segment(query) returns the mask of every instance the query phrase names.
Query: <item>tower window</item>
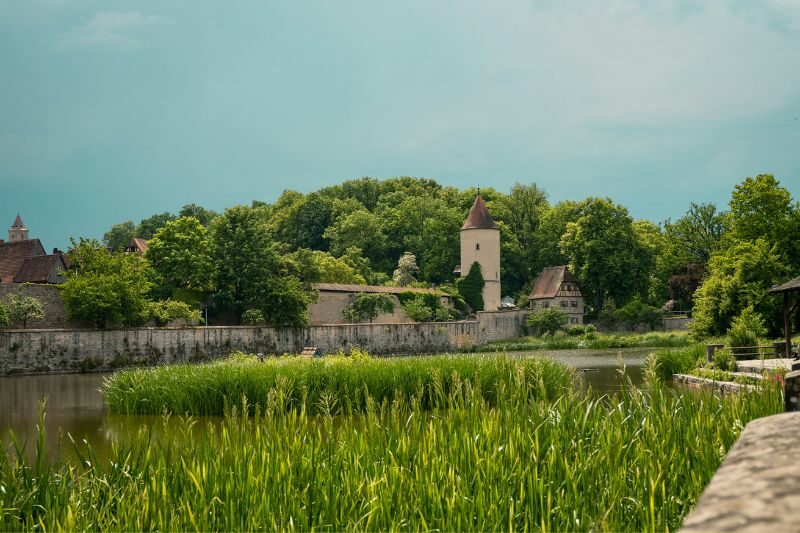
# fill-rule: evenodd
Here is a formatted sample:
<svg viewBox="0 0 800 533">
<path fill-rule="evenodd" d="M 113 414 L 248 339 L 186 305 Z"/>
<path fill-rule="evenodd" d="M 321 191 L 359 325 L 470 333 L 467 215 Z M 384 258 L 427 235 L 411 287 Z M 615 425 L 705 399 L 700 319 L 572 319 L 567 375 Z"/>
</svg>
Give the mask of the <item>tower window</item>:
<svg viewBox="0 0 800 533">
<path fill-rule="evenodd" d="M 478 243 L 476 243 L 476 250 L 480 250 L 480 244 Z"/>
</svg>

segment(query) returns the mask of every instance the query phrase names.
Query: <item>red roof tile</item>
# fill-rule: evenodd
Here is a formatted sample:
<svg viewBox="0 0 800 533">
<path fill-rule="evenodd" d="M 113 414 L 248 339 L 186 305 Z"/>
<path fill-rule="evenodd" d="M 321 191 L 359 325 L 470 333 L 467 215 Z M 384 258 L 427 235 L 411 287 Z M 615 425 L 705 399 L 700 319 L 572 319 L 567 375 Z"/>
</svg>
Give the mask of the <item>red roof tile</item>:
<svg viewBox="0 0 800 533">
<path fill-rule="evenodd" d="M 499 229 L 499 227 L 492 218 L 482 198 L 478 193 L 467 218 L 462 226 L 461 230 L 472 229 Z"/>
<path fill-rule="evenodd" d="M 32 239 L 32 240 L 10 243 L 0 243 L 0 283 L 12 283 L 23 264 L 28 257 L 41 256 L 46 255 L 39 239 Z"/>
</svg>

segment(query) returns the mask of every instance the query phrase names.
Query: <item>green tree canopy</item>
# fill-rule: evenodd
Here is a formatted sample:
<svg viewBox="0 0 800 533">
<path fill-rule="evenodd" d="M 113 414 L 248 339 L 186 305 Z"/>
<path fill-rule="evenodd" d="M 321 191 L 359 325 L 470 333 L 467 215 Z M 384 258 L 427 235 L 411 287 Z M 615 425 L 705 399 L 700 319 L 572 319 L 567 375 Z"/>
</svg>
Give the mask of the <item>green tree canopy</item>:
<svg viewBox="0 0 800 533">
<path fill-rule="evenodd" d="M 395 308 L 395 298 L 391 295 L 383 293 L 360 293 L 355 296 L 350 304 L 344 309 L 343 314 L 346 319 L 355 322 L 361 322 L 367 319 L 370 323 L 376 318 L 382 314 L 389 314 L 394 312 Z"/>
<path fill-rule="evenodd" d="M 164 284 L 171 289 L 185 289 L 197 291 L 209 291 L 213 289 L 215 274 L 215 266 L 212 256 L 212 245 L 206 229 L 195 217 L 183 217 L 168 222 L 158 230 L 150 241 L 146 256 Z"/>
<path fill-rule="evenodd" d="M 104 234 L 103 239 L 103 243 L 108 247 L 115 251 L 122 251 L 128 245 L 132 238 L 136 237 L 136 226 L 132 221 L 128 220 L 128 221 L 113 225 L 109 231 Z"/>
<path fill-rule="evenodd" d="M 135 326 L 143 324 L 148 318 L 149 295 L 155 275 L 146 259 L 138 254 L 128 254 L 121 252 L 111 252 L 97 241 L 81 239 L 79 243 L 73 242 L 73 249 L 70 255 L 74 267 L 67 272 L 67 280 L 62 286 L 61 295 L 64 302 L 67 319 L 89 322 L 103 328 L 120 325 Z"/>
<path fill-rule="evenodd" d="M 396 286 L 401 287 L 409 286 L 416 282 L 416 275 L 419 271 L 414 254 L 406 251 L 400 258 L 396 269 L 393 274 L 393 282 Z"/>
<path fill-rule="evenodd" d="M 180 211 L 178 217 L 192 217 L 198 220 L 204 227 L 208 227 L 215 218 L 219 216 L 217 212 L 192 203 L 183 206 Z"/>
<path fill-rule="evenodd" d="M 8 320 L 13 324 L 20 324 L 23 328 L 27 327 L 28 322 L 45 319 L 44 307 L 41 301 L 34 297 L 24 296 L 21 294 L 9 294 L 7 307 L 8 311 Z"/>
<path fill-rule="evenodd" d="M 171 213 L 165 211 L 164 213 L 156 214 L 142 220 L 136 230 L 136 234 L 135 236 L 143 239 L 148 240 L 161 228 L 171 221 L 176 219 L 177 217 Z"/>
</svg>

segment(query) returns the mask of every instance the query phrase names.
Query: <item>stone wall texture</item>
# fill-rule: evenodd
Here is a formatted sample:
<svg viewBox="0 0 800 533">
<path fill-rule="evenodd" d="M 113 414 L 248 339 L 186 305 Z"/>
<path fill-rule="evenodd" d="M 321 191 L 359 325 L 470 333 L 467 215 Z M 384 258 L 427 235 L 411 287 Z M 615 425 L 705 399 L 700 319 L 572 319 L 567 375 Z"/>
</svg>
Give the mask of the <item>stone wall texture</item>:
<svg viewBox="0 0 800 533">
<path fill-rule="evenodd" d="M 351 324 L 312 326 L 303 329 L 287 330 L 259 327 L 146 328 L 109 330 L 50 329 L 0 331 L 0 374 L 98 371 L 133 366 L 146 366 L 182 362 L 202 362 L 225 356 L 234 351 L 269 354 L 298 353 L 306 346 L 316 346 L 323 354 L 360 348 L 378 355 L 441 352 L 467 349 L 476 345 L 522 335 L 522 326 L 529 310 L 480 312 L 474 320 L 455 322 L 382 324 Z"/>
<path fill-rule="evenodd" d="M 43 320 L 30 322 L 27 327 L 36 328 L 44 328 L 65 327 L 67 324 L 64 305 L 60 295 L 60 290 L 57 286 L 40 284 L 0 284 L 0 301 L 7 303 L 9 294 L 20 294 L 24 296 L 34 297 L 41 301 L 44 307 L 45 317 Z"/>
</svg>

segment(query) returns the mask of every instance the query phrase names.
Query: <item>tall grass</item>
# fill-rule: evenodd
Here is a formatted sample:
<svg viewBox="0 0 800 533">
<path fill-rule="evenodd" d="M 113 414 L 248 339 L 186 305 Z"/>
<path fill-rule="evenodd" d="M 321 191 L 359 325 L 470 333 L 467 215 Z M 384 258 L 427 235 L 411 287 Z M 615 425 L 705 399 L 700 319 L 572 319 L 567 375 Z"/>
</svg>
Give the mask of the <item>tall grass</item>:
<svg viewBox="0 0 800 533">
<path fill-rule="evenodd" d="M 227 405 L 238 405 L 244 396 L 252 408 L 266 406 L 277 387 L 285 396 L 286 410 L 304 408 L 314 415 L 324 400 L 334 402 L 346 411 L 365 411 L 367 398 L 378 403 L 404 401 L 416 394 L 422 408 L 427 409 L 433 404 L 432 394 L 449 395 L 457 383 L 467 381 L 492 406 L 498 401 L 498 389 L 518 383 L 538 398 L 555 398 L 571 388 L 572 371 L 552 360 L 536 358 L 510 358 L 506 356 L 451 355 L 420 358 L 398 358 L 374 359 L 362 354 L 352 357 L 329 357 L 322 359 L 287 357 L 270 359 L 260 362 L 255 358 L 238 354 L 229 359 L 205 365 L 177 365 L 146 369 L 125 370 L 113 374 L 103 385 L 103 394 L 112 412 L 127 414 L 161 414 L 166 411 L 174 414 L 222 415 Z M 434 382 L 442 390 L 432 389 Z"/>
<path fill-rule="evenodd" d="M 572 349 L 608 349 L 646 347 L 687 347 L 693 343 L 685 333 L 674 333 L 652 332 L 644 334 L 615 334 L 593 333 L 577 336 L 556 336 L 534 337 L 496 342 L 474 347 L 473 352 L 501 352 L 518 351 Z"/>
<path fill-rule="evenodd" d="M 569 393 L 554 401 L 541 401 L 527 389 L 539 387 L 534 382 L 500 384 L 496 403 L 489 403 L 477 386 L 455 377 L 448 394 L 443 394 L 440 375 L 428 385 L 432 408 L 423 410 L 419 393 L 396 397 L 392 404 L 367 397 L 363 414 L 334 418 L 334 411 L 347 415 L 342 405 L 333 406 L 332 393 L 320 394 L 320 416 L 311 418 L 308 409 L 286 409 L 287 391 L 279 382 L 266 403 L 249 417 L 236 416 L 250 406 L 230 410 L 219 428 L 209 424 L 206 437 L 187 447 L 196 419 L 186 418 L 180 429 L 157 438 L 145 428 L 128 444 L 117 448 L 109 464 L 97 464 L 87 451 L 80 465 L 28 463 L 22 453 L 10 460 L 0 453 L 0 530 L 64 529 L 137 530 L 440 530 L 647 531 L 677 529 L 747 421 L 782 410 L 780 391 L 766 388 L 749 395 L 679 395 L 659 387 L 649 392 L 625 391 L 621 396 L 600 399 Z"/>
<path fill-rule="evenodd" d="M 659 350 L 654 352 L 649 355 L 645 363 L 645 374 L 650 377 L 660 381 L 668 381 L 672 379 L 673 374 L 686 373 L 703 363 L 706 357 L 705 352 L 705 346 L 701 344 L 697 344 L 681 350 Z"/>
</svg>

